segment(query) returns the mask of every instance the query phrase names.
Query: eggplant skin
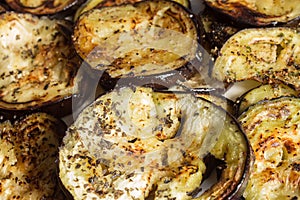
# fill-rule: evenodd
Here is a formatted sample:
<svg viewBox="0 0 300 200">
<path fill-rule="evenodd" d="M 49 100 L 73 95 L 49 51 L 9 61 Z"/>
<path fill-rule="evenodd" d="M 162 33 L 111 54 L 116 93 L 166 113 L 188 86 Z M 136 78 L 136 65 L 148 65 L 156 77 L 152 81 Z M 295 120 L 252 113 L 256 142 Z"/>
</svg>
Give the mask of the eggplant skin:
<svg viewBox="0 0 300 200">
<path fill-rule="evenodd" d="M 191 84 L 187 86 L 196 87 L 200 85 L 205 87 L 209 85 L 209 84 L 200 74 L 196 67 L 188 64 L 188 65 L 182 67 L 176 70 L 169 71 L 165 73 L 157 74 L 146 76 L 139 76 L 123 78 L 112 78 L 109 74 L 105 72 L 101 74 L 101 79 L 100 77 L 99 83 L 103 88 L 108 91 L 113 89 L 122 87 L 127 86 L 140 86 L 151 87 L 155 89 L 167 89 L 172 87 L 176 84 L 182 85 L 186 85 L 193 81 L 194 85 Z"/>
<path fill-rule="evenodd" d="M 271 1 L 251 0 L 205 0 L 206 4 L 219 11 L 228 15 L 237 21 L 249 24 L 251 25 L 262 26 L 279 23 L 285 23 L 294 19 L 298 18 L 300 15 L 300 5 L 298 1 L 292 0 Z"/>
<path fill-rule="evenodd" d="M 300 59 L 299 55 L 300 51 L 300 34 L 296 31 L 289 28 L 278 27 L 274 28 L 251 28 L 242 30 L 230 37 L 223 46 L 211 72 L 212 77 L 224 82 L 229 83 L 246 80 L 255 80 L 264 83 L 283 83 L 292 87 L 297 90 L 300 90 L 300 70 L 299 72 Z"/>
<path fill-rule="evenodd" d="M 255 104 L 245 111 L 238 119 L 241 125 L 248 137 L 254 151 L 255 160 L 252 172 L 251 172 L 249 181 L 243 196 L 248 200 L 270 199 L 274 200 L 289 199 L 300 199 L 300 167 L 300 136 L 299 132 L 300 122 L 300 99 L 293 97 L 281 97 L 279 98 L 265 101 Z"/>
<path fill-rule="evenodd" d="M 154 92 L 151 88 L 139 87 L 134 88 L 123 87 L 103 95 L 80 113 L 76 120 L 68 129 L 59 152 L 59 161 L 60 177 L 66 189 L 68 189 L 75 199 L 144 199 L 152 195 L 154 199 L 176 199 L 180 200 L 189 199 L 231 199 L 240 195 L 244 188 L 252 163 L 252 152 L 248 140 L 236 121 L 222 110 L 206 100 L 195 97 L 192 93 L 176 92 Z M 222 171 L 220 179 L 209 189 L 205 189 L 204 193 L 196 197 L 203 179 L 203 176 L 207 170 L 204 159 L 209 153 L 218 159 L 226 162 L 226 168 Z"/>
<path fill-rule="evenodd" d="M 38 17 L 31 14 L 25 14 L 13 12 L 7 12 L 0 15 L 0 29 L 1 33 L 0 42 L 0 108 L 3 110 L 30 110 L 40 108 L 43 106 L 62 101 L 67 98 L 71 97 L 77 91 L 76 84 L 78 80 L 77 75 L 77 71 L 81 64 L 81 59 L 76 53 L 71 43 L 70 36 L 68 37 L 63 26 L 68 24 L 60 20 L 53 20 L 46 17 Z"/>
<path fill-rule="evenodd" d="M 13 199 L 18 199 L 22 200 L 35 199 L 64 200 L 65 197 L 62 191 L 59 187 L 57 176 L 57 164 L 58 148 L 65 131 L 67 127 L 62 121 L 52 116 L 45 113 L 34 113 L 17 119 L 13 122 L 7 121 L 0 123 L 0 142 L 1 146 L 0 155 L 0 161 L 1 165 L 0 172 L 0 198 L 4 200 Z"/>
<path fill-rule="evenodd" d="M 248 91 L 238 98 L 236 104 L 237 110 L 236 108 L 237 114 L 237 116 L 241 114 L 249 107 L 261 101 L 263 101 L 278 98 L 284 96 L 300 97 L 299 96 L 299 92 L 288 86 L 283 84 L 263 84 Z"/>
<path fill-rule="evenodd" d="M 63 11 L 67 10 L 76 5 L 80 5 L 85 1 L 83 0 L 25 0 L 27 1 L 19 0 L 5 0 L 8 5 L 14 10 L 20 12 L 31 13 L 37 15 L 43 15 L 56 14 L 62 11 Z"/>
<path fill-rule="evenodd" d="M 8 10 L 8 6 L 0 2 L 0 13 L 5 12 Z"/>
<path fill-rule="evenodd" d="M 235 114 L 235 109 L 234 102 L 232 100 L 228 99 L 225 97 L 216 93 L 212 92 L 197 92 L 195 95 L 200 98 L 201 98 L 205 99 L 211 102 L 217 106 L 219 106 L 231 114 Z"/>
<path fill-rule="evenodd" d="M 145 76 L 167 72 L 182 67 L 196 57 L 198 46 L 198 37 L 197 26 L 193 14 L 181 5 L 175 2 L 169 1 L 144 1 L 133 4 L 127 4 L 118 6 L 104 7 L 100 9 L 93 9 L 81 15 L 75 26 L 73 36 L 73 43 L 78 54 L 93 68 L 100 70 L 104 70 L 113 78 L 141 76 Z"/>
<path fill-rule="evenodd" d="M 207 6 L 206 6 L 202 13 L 199 14 L 200 28 L 201 36 L 201 45 L 203 45 L 206 50 L 212 55 L 215 60 L 219 54 L 219 52 L 225 42 L 233 35 L 242 29 L 243 27 L 238 24 L 233 22 L 232 20 Z"/>
</svg>

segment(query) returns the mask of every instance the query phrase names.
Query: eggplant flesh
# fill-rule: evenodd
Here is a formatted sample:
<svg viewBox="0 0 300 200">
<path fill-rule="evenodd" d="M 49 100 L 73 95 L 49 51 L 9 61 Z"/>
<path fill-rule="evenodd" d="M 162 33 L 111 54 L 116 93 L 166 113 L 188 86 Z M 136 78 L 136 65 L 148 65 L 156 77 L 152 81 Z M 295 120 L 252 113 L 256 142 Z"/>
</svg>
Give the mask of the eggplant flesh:
<svg viewBox="0 0 300 200">
<path fill-rule="evenodd" d="M 142 0 L 116 0 L 118 1 L 110 0 L 104 0 L 102 4 L 101 2 L 97 7 L 105 6 L 109 6 L 118 5 L 129 3 L 134 3 Z M 187 0 L 172 0 L 174 1 L 178 3 L 179 3 L 187 8 L 191 7 L 190 6 L 190 2 Z"/>
<path fill-rule="evenodd" d="M 51 199 L 64 200 L 65 197 L 62 191 L 59 187 L 58 180 L 56 177 L 58 148 L 60 144 L 60 139 L 62 139 L 66 126 L 62 121 L 44 113 L 34 113 L 17 120 L 13 122 L 9 121 L 5 121 L 0 124 L 0 133 L 1 137 L 0 142 L 1 143 L 0 158 L 1 167 L 0 172 L 0 182 L 1 186 L 0 197 L 2 199 L 18 199 L 22 200 L 33 199 Z"/>
<path fill-rule="evenodd" d="M 300 122 L 300 99 L 293 97 L 281 97 L 279 98 L 261 102 L 252 106 L 239 117 L 239 120 L 249 139 L 254 151 L 255 159 L 253 170 L 250 176 L 249 182 L 243 195 L 246 199 L 252 200 L 265 199 L 300 199 L 300 167 L 300 136 L 299 132 Z"/>
<path fill-rule="evenodd" d="M 258 0 L 225 0 L 227 1 L 219 0 L 205 0 L 206 3 L 211 7 L 217 10 L 230 16 L 237 21 L 253 25 L 261 26 L 266 25 L 280 23 L 284 23 L 290 21 L 299 17 L 300 15 L 300 5 L 298 1 L 292 0 L 288 0 L 274 1 L 268 0 L 264 1 Z"/>
<path fill-rule="evenodd" d="M 0 28 L 1 32 L 0 43 L 0 101 L 0 108 L 4 110 L 26 110 L 38 108 L 60 101 L 72 96 L 76 91 L 76 83 L 77 79 L 76 74 L 81 62 L 74 49 L 62 26 L 64 22 L 57 20 L 51 20 L 46 17 L 39 17 L 29 14 L 24 14 L 12 12 L 7 12 L 0 15 Z"/>
<path fill-rule="evenodd" d="M 133 89 L 125 87 L 103 95 L 81 112 L 75 122 L 68 129 L 59 154 L 59 161 L 60 177 L 66 189 L 68 189 L 75 199 L 145 199 L 151 195 L 154 199 L 205 199 L 209 197 L 215 197 L 215 199 L 230 199 L 240 195 L 245 185 L 251 164 L 251 148 L 245 136 L 234 119 L 214 105 L 207 101 L 196 97 L 189 93 L 153 92 L 151 88 L 138 87 Z M 204 175 L 207 169 L 204 158 L 209 154 L 227 163 L 227 167 L 222 172 L 221 177 L 218 182 L 202 194 L 197 196 Z"/>
<path fill-rule="evenodd" d="M 55 14 L 62 11 L 66 10 L 75 5 L 80 4 L 84 1 L 82 0 L 51 0 L 53 1 L 45 0 L 25 0 L 27 1 L 21 0 L 5 0 L 8 5 L 14 10 L 19 12 L 23 12 L 30 13 L 37 15 L 42 15 Z"/>
<path fill-rule="evenodd" d="M 296 31 L 289 28 L 277 27 L 275 28 L 259 28 L 245 29 L 235 34 L 226 41 L 220 52 L 220 56 L 217 58 L 211 73 L 212 77 L 225 82 L 229 83 L 246 80 L 256 80 L 263 83 L 283 83 L 289 85 L 298 91 L 300 88 L 300 78 L 299 80 L 300 73 L 299 69 L 300 59 L 299 55 L 300 51 L 299 45 L 300 43 L 300 34 Z"/>
<path fill-rule="evenodd" d="M 197 26 L 192 14 L 179 4 L 171 1 L 142 1 L 134 4 L 106 7 L 99 9 L 94 9 L 81 15 L 76 24 L 73 35 L 73 40 L 75 48 L 79 55 L 93 67 L 98 70 L 104 70 L 113 78 L 141 76 L 145 76 L 163 73 L 180 68 L 188 63 L 196 57 L 198 39 Z"/>
<path fill-rule="evenodd" d="M 74 16 L 74 21 L 76 21 L 82 13 L 86 12 L 94 8 L 100 8 L 106 6 L 114 6 L 123 4 L 134 3 L 141 1 L 142 0 L 89 0 L 82 4 L 77 10 Z M 190 8 L 190 4 L 189 0 L 174 0 L 177 2 L 188 8 Z"/>
</svg>

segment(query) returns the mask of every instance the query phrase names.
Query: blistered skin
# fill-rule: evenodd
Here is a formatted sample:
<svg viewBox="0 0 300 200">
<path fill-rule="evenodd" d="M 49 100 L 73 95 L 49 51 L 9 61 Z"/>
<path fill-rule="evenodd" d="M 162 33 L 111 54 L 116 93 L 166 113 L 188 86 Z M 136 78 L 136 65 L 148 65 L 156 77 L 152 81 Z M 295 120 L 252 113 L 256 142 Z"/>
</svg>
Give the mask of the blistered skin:
<svg viewBox="0 0 300 200">
<path fill-rule="evenodd" d="M 236 193 L 243 185 L 248 169 L 249 155 L 247 142 L 234 122 L 227 119 L 227 115 L 205 100 L 198 99 L 191 94 L 181 94 L 153 92 L 150 88 L 122 88 L 99 97 L 91 106 L 83 110 L 73 125 L 69 127 L 63 145 L 60 149 L 60 177 L 64 185 L 68 189 L 75 199 L 93 198 L 98 199 L 144 199 L 150 195 L 157 199 L 192 199 L 197 194 L 207 167 L 202 159 L 210 152 L 219 159 L 231 159 L 219 183 L 215 185 L 214 189 L 205 193 L 199 199 L 205 198 L 210 195 L 225 199 Z M 230 140 L 234 148 L 227 149 Z"/>
<path fill-rule="evenodd" d="M 63 32 L 59 21 L 55 20 L 51 20 L 46 17 L 39 18 L 30 14 L 25 14 L 10 12 L 0 15 L 0 28 L 1 32 L 0 39 L 0 101 L 1 99 L 0 107 L 6 109 L 27 109 L 37 107 L 66 98 L 72 95 L 75 90 L 75 76 L 80 63 L 79 59 L 76 54 L 69 40 Z"/>
<path fill-rule="evenodd" d="M 259 103 L 251 107 L 238 118 L 249 139 L 254 151 L 255 159 L 254 168 L 252 172 L 246 189 L 244 193 L 244 197 L 249 200 L 270 199 L 278 200 L 285 199 L 300 199 L 300 193 L 300 136 L 299 132 L 300 122 L 300 101 L 298 98 L 288 97 L 282 97 L 280 98 Z"/>
</svg>

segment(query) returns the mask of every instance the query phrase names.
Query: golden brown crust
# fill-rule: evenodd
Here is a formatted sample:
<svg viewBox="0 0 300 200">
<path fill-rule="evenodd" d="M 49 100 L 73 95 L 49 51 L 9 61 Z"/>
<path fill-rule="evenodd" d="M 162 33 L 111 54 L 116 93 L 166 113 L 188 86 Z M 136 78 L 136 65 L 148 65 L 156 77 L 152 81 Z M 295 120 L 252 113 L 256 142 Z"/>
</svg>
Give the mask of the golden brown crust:
<svg viewBox="0 0 300 200">
<path fill-rule="evenodd" d="M 60 101 L 71 96 L 76 90 L 76 74 L 81 62 L 72 46 L 71 42 L 62 29 L 61 25 L 64 21 L 52 20 L 46 17 L 39 18 L 30 14 L 24 14 L 12 12 L 7 12 L 0 15 L 0 27 L 1 33 L 0 44 L 1 48 L 0 55 L 0 108 L 5 110 L 25 110 L 34 109 Z"/>
<path fill-rule="evenodd" d="M 297 90 L 300 90 L 300 74 L 299 70 L 300 58 L 299 56 L 300 50 L 299 46 L 300 42 L 300 35 L 296 30 L 282 27 L 277 27 L 275 28 L 251 28 L 240 31 L 229 38 L 223 46 L 220 52 L 220 56 L 217 58 L 212 71 L 212 76 L 218 80 L 230 83 L 246 80 L 256 80 L 263 83 L 283 83 L 291 86 Z"/>
<path fill-rule="evenodd" d="M 272 199 L 276 200 L 285 199 L 298 199 L 300 196 L 300 190 L 299 186 L 300 182 L 300 136 L 299 132 L 300 122 L 300 99 L 291 97 L 282 97 L 277 99 L 261 102 L 252 106 L 238 118 L 249 139 L 254 151 L 255 159 L 254 167 L 247 187 L 244 194 L 245 198 L 250 200 L 267 199 Z"/>
<path fill-rule="evenodd" d="M 228 199 L 239 196 L 244 189 L 252 162 L 252 151 L 247 139 L 234 119 L 208 101 L 195 97 L 192 93 L 178 92 L 154 92 L 149 88 L 138 87 L 134 89 L 124 87 L 106 94 L 100 97 L 92 104 L 83 110 L 73 125 L 69 127 L 63 145 L 60 149 L 60 178 L 67 189 L 71 192 L 75 199 L 91 198 L 102 199 L 143 199 L 152 194 L 155 199 L 193 199 L 200 190 L 202 181 L 207 167 L 203 159 L 209 153 L 216 158 L 226 163 L 226 169 L 222 170 L 220 179 L 208 190 L 204 190 L 198 199 L 205 199 L 213 196 L 217 199 Z"/>
<path fill-rule="evenodd" d="M 0 124 L 0 133 L 1 137 L 0 142 L 1 146 L 0 155 L 0 161 L 1 165 L 0 172 L 0 183 L 1 187 L 0 194 L 0 199 L 18 199 L 22 200 L 33 199 L 54 199 L 61 200 L 65 199 L 63 194 L 58 185 L 58 180 L 56 176 L 57 165 L 56 161 L 58 153 L 58 146 L 66 128 L 65 124 L 51 116 L 44 113 L 37 113 L 27 116 L 22 119 L 18 120 L 13 123 L 6 121 Z"/>
</svg>

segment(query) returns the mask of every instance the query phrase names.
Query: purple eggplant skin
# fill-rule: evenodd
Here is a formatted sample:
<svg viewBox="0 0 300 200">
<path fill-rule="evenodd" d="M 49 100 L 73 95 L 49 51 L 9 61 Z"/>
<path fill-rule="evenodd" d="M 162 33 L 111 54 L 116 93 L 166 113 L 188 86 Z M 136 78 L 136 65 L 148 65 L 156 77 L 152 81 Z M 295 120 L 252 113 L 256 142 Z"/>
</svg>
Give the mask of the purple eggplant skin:
<svg viewBox="0 0 300 200">
<path fill-rule="evenodd" d="M 122 78 L 114 78 L 110 77 L 108 73 L 104 72 L 103 73 L 99 81 L 99 84 L 106 90 L 113 90 L 111 89 L 127 86 L 144 86 L 151 87 L 155 89 L 166 89 L 171 87 L 175 85 L 179 82 L 183 82 L 188 80 L 195 75 L 198 71 L 194 66 L 188 65 L 186 65 L 176 70 L 172 70 L 165 73 L 157 74 L 146 76 L 137 76 Z"/>
<path fill-rule="evenodd" d="M 9 108 L 11 109 L 4 108 L 0 108 L 0 118 L 13 120 L 17 118 L 21 117 L 25 115 L 37 112 L 42 112 L 47 113 L 54 116 L 58 118 L 61 118 L 66 116 L 70 114 L 72 114 L 72 109 L 73 95 L 64 98 L 57 101 L 52 102 L 48 102 L 45 104 L 38 105 L 34 107 L 29 108 L 19 109 Z"/>
<path fill-rule="evenodd" d="M 248 138 L 240 125 L 234 115 L 228 112 L 224 107 L 214 104 L 212 101 L 197 95 L 200 93 L 196 94 L 197 98 L 199 98 L 209 102 L 214 106 L 226 113 L 226 117 L 230 118 L 231 124 L 236 124 L 238 128 L 240 135 L 245 143 L 246 147 L 246 152 L 244 155 L 245 160 L 243 164 L 241 163 L 239 164 L 244 166 L 240 166 L 235 175 L 232 174 L 231 168 L 232 162 L 226 163 L 227 159 L 232 159 L 226 154 L 230 152 L 224 152 L 224 157 L 220 159 L 216 157 L 213 153 L 215 148 L 217 153 L 222 146 L 218 146 L 218 144 L 222 144 L 224 142 L 217 143 L 213 149 L 208 156 L 208 161 L 207 163 L 208 167 L 212 167 L 216 168 L 217 176 L 217 183 L 210 188 L 203 194 L 198 199 L 209 198 L 215 199 L 234 200 L 242 200 L 242 196 L 247 185 L 253 166 L 255 159 L 253 149 Z M 224 134 L 220 136 L 219 141 L 222 141 L 222 136 L 224 136 L 229 138 L 233 136 Z M 233 148 L 235 147 L 229 145 L 227 148 Z M 227 187 L 228 183 L 232 186 Z M 214 164 L 210 164 L 211 161 Z"/>
<path fill-rule="evenodd" d="M 0 13 L 2 13 L 8 11 L 9 9 L 8 5 L 4 4 L 6 3 L 0 2 Z"/>
</svg>

